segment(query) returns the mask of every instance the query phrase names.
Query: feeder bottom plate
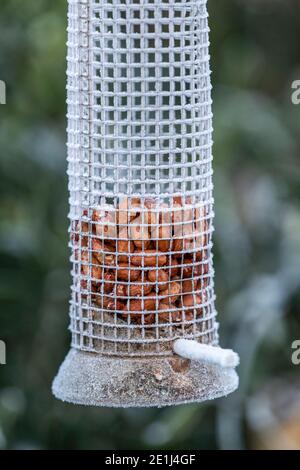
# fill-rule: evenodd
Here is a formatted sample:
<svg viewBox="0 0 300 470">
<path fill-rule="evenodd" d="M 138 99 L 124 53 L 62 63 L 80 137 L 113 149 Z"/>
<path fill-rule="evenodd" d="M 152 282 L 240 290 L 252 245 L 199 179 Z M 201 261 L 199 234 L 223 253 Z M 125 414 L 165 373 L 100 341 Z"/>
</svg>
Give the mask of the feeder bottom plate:
<svg viewBox="0 0 300 470">
<path fill-rule="evenodd" d="M 230 394 L 238 388 L 238 377 L 234 369 L 225 369 L 215 365 L 202 364 L 199 362 L 182 359 L 178 356 L 159 358 L 120 358 L 104 356 L 71 349 L 64 361 L 53 384 L 53 393 L 55 397 L 64 401 L 80 405 L 110 407 L 160 407 L 209 400 Z"/>
</svg>

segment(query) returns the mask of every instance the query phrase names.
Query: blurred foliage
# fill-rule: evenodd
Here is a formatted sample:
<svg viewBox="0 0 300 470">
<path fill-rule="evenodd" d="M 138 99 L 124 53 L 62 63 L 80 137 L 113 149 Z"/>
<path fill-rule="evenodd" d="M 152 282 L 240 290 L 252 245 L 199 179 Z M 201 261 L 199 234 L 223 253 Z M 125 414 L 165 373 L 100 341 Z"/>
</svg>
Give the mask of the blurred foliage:
<svg viewBox="0 0 300 470">
<path fill-rule="evenodd" d="M 296 379 L 299 369 L 291 364 L 291 342 L 300 337 L 299 303 L 300 265 L 300 132 L 300 108 L 291 104 L 291 82 L 300 78 L 298 35 L 300 27 L 300 6 L 298 0 L 210 0 L 211 46 L 214 92 L 216 232 L 215 237 L 216 282 L 222 343 L 238 350 L 242 358 L 240 390 L 229 398 L 212 403 L 157 410 L 121 410 L 80 408 L 58 402 L 50 394 L 51 381 L 69 346 L 67 311 L 70 281 L 67 242 L 67 201 L 65 113 L 66 0 L 1 0 L 0 27 L 0 77 L 8 86 L 7 106 L 0 106 L 1 127 L 0 194 L 0 283 L 1 314 L 0 337 L 7 342 L 7 365 L 0 368 L 0 448 L 97 449 L 181 449 L 246 448 L 255 445 L 255 431 L 249 418 L 249 400 L 277 377 Z"/>
</svg>

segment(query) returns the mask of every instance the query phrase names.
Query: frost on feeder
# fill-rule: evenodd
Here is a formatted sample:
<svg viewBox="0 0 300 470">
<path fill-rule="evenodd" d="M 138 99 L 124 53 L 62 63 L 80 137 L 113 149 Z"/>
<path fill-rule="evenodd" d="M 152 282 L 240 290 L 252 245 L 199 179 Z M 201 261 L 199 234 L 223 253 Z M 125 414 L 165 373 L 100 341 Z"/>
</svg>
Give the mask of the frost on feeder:
<svg viewBox="0 0 300 470">
<path fill-rule="evenodd" d="M 72 347 L 53 384 L 53 393 L 57 398 L 79 404 L 105 406 L 162 406 L 211 399 L 228 394 L 237 388 L 238 380 L 234 367 L 238 364 L 238 356 L 231 351 L 225 351 L 218 347 L 212 259 L 213 206 L 212 161 L 212 125 L 208 19 L 205 0 L 69 0 L 68 58 L 68 167 L 70 197 L 70 237 L 73 284 L 70 306 Z"/>
</svg>

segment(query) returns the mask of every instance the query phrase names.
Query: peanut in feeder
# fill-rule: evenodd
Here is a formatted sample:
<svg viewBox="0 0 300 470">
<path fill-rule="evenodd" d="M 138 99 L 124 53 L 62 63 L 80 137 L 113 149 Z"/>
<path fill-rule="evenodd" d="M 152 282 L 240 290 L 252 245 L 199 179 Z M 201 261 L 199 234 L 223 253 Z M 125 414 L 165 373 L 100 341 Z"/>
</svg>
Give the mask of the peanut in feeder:
<svg viewBox="0 0 300 470">
<path fill-rule="evenodd" d="M 68 166 L 70 201 L 70 240 L 73 281 L 70 308 L 72 346 L 53 384 L 53 393 L 57 398 L 79 404 L 103 406 L 161 406 L 206 400 L 229 394 L 238 387 L 238 379 L 234 369 L 238 362 L 237 354 L 218 348 L 218 326 L 216 319 L 212 255 L 213 210 L 212 157 L 212 124 L 208 18 L 205 0 L 69 0 L 68 48 Z"/>
</svg>

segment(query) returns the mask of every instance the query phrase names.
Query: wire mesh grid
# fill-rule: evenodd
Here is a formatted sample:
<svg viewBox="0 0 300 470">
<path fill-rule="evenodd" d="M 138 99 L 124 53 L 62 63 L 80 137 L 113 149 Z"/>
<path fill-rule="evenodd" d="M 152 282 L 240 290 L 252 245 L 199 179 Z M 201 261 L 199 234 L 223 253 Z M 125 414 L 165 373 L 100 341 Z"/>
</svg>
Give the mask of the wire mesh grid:
<svg viewBox="0 0 300 470">
<path fill-rule="evenodd" d="M 212 164 L 212 124 L 208 18 L 205 0 L 69 0 L 68 54 L 68 166 L 70 201 L 70 240 L 73 283 L 70 307 L 72 346 L 81 350 L 121 356 L 169 355 L 172 351 L 172 342 L 179 337 L 194 338 L 209 344 L 218 344 L 212 260 L 213 205 Z"/>
</svg>

